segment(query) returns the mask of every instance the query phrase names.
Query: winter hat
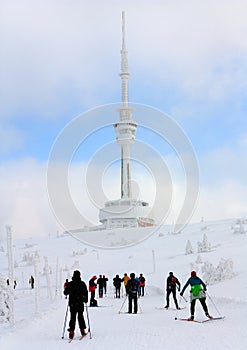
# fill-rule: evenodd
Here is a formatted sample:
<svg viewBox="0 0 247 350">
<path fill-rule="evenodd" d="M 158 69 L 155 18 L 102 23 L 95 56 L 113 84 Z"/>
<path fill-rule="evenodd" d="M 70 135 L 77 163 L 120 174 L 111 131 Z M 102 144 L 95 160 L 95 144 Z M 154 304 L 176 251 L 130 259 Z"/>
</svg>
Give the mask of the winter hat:
<svg viewBox="0 0 247 350">
<path fill-rule="evenodd" d="M 173 276 L 173 272 L 169 272 L 169 275 L 172 276 Z"/>
<path fill-rule="evenodd" d="M 94 275 L 92 279 L 95 280 L 97 279 L 97 276 Z"/>
<path fill-rule="evenodd" d="M 131 273 L 130 276 L 131 278 L 135 278 L 135 273 Z"/>
<path fill-rule="evenodd" d="M 191 271 L 191 277 L 197 276 L 196 275 L 196 271 Z"/>
<path fill-rule="evenodd" d="M 72 280 L 73 279 L 80 279 L 80 274 L 81 276 L 80 271 L 76 270 L 75 270 L 73 274 Z"/>
</svg>

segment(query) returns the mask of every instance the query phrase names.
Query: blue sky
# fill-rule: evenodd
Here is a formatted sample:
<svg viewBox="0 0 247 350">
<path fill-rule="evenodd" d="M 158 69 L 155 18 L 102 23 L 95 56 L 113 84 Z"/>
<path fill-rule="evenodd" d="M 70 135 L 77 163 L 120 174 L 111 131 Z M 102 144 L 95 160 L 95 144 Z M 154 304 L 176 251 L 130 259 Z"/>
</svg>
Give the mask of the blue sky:
<svg viewBox="0 0 247 350">
<path fill-rule="evenodd" d="M 182 128 L 194 147 L 200 169 L 200 196 L 194 220 L 198 220 L 202 215 L 207 219 L 246 216 L 247 136 L 246 120 L 247 102 L 247 26 L 246 21 L 247 1 L 240 0 L 212 1 L 98 1 L 66 1 L 2 0 L 0 6 L 1 77 L 0 90 L 1 105 L 0 110 L 0 170 L 3 177 L 0 192 L 4 207 L 0 213 L 1 228 L 10 223 L 24 234 L 56 229 L 45 198 L 45 173 L 50 151 L 59 133 L 77 116 L 93 108 L 110 103 L 117 103 L 121 100 L 120 61 L 121 37 L 121 10 L 126 11 L 126 41 L 129 54 L 129 70 L 131 74 L 129 85 L 130 102 L 151 106 L 167 114 Z M 108 128 L 106 134 L 92 139 L 85 152 L 80 153 L 82 163 L 87 161 L 96 145 L 114 140 L 115 136 L 113 129 Z M 28 219 L 30 205 L 35 212 L 34 219 Z M 134 113 L 133 117 L 138 123 L 142 122 L 141 116 Z M 176 157 L 167 149 L 163 156 Z M 146 135 L 140 130 L 138 137 L 145 139 Z M 152 146 L 159 148 L 159 142 L 154 140 Z"/>
</svg>

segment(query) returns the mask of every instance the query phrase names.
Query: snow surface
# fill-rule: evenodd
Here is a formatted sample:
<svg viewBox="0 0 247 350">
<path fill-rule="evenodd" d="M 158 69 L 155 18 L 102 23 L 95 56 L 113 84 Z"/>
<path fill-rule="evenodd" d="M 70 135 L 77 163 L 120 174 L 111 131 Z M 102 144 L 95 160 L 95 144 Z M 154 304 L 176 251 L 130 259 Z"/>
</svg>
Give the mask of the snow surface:
<svg viewBox="0 0 247 350">
<path fill-rule="evenodd" d="M 15 268 L 14 275 L 17 281 L 17 286 L 14 292 L 15 325 L 11 328 L 0 315 L 0 348 L 5 350 L 21 348 L 36 350 L 79 348 L 103 350 L 115 348 L 119 350 L 134 349 L 198 349 L 214 349 L 221 350 L 232 349 L 241 350 L 246 349 L 247 339 L 246 323 L 247 315 L 247 289 L 246 250 L 247 236 L 245 232 L 234 229 L 236 220 L 228 220 L 188 225 L 181 234 L 172 234 L 170 227 L 163 226 L 148 239 L 137 245 L 121 249 L 101 249 L 88 246 L 69 236 L 50 236 L 46 238 L 35 238 L 15 240 L 13 236 Z M 87 282 L 94 275 L 104 274 L 109 278 L 107 295 L 102 299 L 98 299 L 98 304 L 110 307 L 88 308 L 92 333 L 92 339 L 88 336 L 79 342 L 79 331 L 77 325 L 75 340 L 68 345 L 67 332 L 62 340 L 62 332 L 67 302 L 62 293 L 62 286 L 66 278 L 70 278 L 74 269 L 80 269 L 83 280 Z M 207 303 L 211 314 L 215 316 L 224 315 L 226 319 L 201 323 L 194 323 L 175 320 L 175 316 L 189 317 L 189 302 L 177 295 L 183 310 L 176 312 L 172 298 L 170 298 L 170 310 L 159 309 L 165 305 L 164 287 L 169 271 L 173 271 L 183 286 L 190 275 L 190 270 L 195 268 L 199 276 L 203 278 L 205 266 L 218 267 L 221 260 L 230 262 L 231 271 L 223 271 L 218 281 L 204 280 L 209 284 Z M 118 312 L 124 303 L 123 312 L 127 311 L 127 303 L 124 296 L 120 299 L 115 299 L 111 280 L 118 274 L 123 277 L 124 272 L 138 274 L 143 273 L 147 280 L 146 295 L 139 299 L 139 311 L 137 315 Z M 31 290 L 28 282 L 30 275 L 35 273 L 31 257 L 35 255 L 39 257 L 39 298 L 35 297 L 35 289 Z M 1 265 L 0 270 L 2 283 L 8 278 L 8 262 L 6 252 L 6 246 L 2 245 L 0 252 Z M 200 252 L 200 259 L 198 259 L 197 243 L 202 241 L 205 233 L 211 248 L 206 252 Z M 50 271 L 51 289 L 47 288 L 47 277 L 44 271 L 45 261 L 49 263 Z M 200 303 L 196 303 L 196 318 L 200 320 L 205 318 Z M 186 254 L 186 246 L 189 239 L 195 253 Z M 189 287 L 183 296 L 189 300 Z"/>
</svg>

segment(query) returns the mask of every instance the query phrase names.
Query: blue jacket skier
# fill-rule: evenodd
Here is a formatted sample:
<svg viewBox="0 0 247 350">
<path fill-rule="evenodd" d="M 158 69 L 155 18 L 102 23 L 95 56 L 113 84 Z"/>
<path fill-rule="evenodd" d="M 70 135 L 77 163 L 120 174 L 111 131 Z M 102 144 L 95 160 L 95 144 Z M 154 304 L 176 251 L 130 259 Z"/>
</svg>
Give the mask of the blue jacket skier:
<svg viewBox="0 0 247 350">
<path fill-rule="evenodd" d="M 205 283 L 197 276 L 196 271 L 191 271 L 191 276 L 186 283 L 183 288 L 180 294 L 182 297 L 185 290 L 189 285 L 191 286 L 190 295 L 191 306 L 190 311 L 191 309 L 191 315 L 189 319 L 187 320 L 194 320 L 195 304 L 197 299 L 199 299 L 205 313 L 205 314 L 208 318 L 212 318 L 213 317 L 209 315 L 208 309 L 206 303 L 206 293 L 205 293 L 207 289 Z"/>
</svg>

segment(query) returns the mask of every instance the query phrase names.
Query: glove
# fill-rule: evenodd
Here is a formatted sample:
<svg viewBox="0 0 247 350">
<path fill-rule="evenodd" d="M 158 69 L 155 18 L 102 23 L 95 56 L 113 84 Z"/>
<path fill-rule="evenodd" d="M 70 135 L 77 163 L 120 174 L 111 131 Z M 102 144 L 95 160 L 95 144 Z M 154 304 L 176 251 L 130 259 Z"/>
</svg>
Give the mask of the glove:
<svg viewBox="0 0 247 350">
<path fill-rule="evenodd" d="M 178 292 L 180 292 L 180 288 L 178 288 Z"/>
<path fill-rule="evenodd" d="M 180 296 L 183 296 L 183 293 L 181 291 Z"/>
</svg>

